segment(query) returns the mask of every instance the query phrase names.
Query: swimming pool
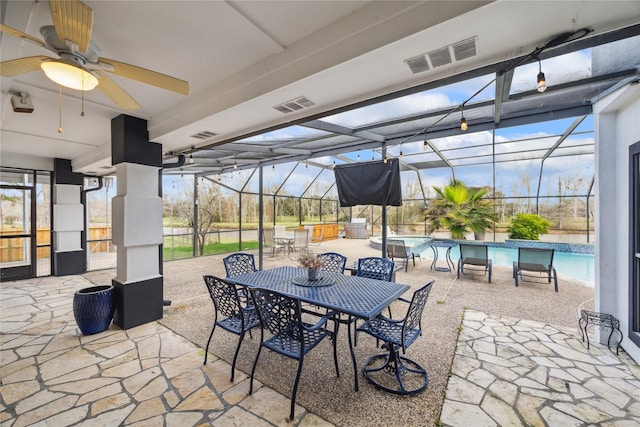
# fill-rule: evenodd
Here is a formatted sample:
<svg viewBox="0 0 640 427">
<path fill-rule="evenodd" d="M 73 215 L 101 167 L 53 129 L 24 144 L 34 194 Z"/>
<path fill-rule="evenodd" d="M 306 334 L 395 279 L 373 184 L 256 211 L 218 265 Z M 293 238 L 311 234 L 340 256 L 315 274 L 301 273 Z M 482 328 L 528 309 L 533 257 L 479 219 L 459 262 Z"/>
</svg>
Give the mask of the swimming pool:
<svg viewBox="0 0 640 427">
<path fill-rule="evenodd" d="M 593 286 L 594 280 L 595 259 L 593 254 L 586 254 L 563 252 L 556 250 L 554 254 L 554 266 L 558 274 L 566 276 L 579 281 L 588 282 Z M 513 262 L 517 260 L 518 252 L 517 248 L 497 247 L 489 246 L 489 256 L 492 260 L 494 266 L 503 266 L 512 267 Z M 399 239 L 404 240 L 406 245 L 415 249 L 417 253 L 420 253 L 421 258 L 433 259 L 433 254 L 432 250 L 428 244 L 430 238 L 411 236 L 390 236 L 389 239 Z M 451 258 L 456 265 L 460 255 L 458 246 L 451 249 Z M 443 260 L 446 253 L 446 248 L 438 248 L 438 260 Z M 380 239 L 377 240 L 371 239 L 372 244 L 375 243 L 380 244 Z"/>
</svg>

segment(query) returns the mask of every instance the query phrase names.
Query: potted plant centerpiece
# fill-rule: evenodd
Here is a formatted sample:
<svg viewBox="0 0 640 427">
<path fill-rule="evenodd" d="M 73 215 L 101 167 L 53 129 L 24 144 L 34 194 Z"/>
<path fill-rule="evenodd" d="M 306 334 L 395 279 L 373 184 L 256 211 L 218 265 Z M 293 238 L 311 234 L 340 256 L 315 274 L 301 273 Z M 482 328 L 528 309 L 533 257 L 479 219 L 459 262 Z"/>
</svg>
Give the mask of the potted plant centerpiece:
<svg viewBox="0 0 640 427">
<path fill-rule="evenodd" d="M 318 270 L 323 266 L 323 260 L 319 258 L 315 255 L 309 252 L 305 252 L 299 256 L 297 260 L 300 266 L 308 269 L 308 280 L 313 281 L 318 280 Z"/>
</svg>

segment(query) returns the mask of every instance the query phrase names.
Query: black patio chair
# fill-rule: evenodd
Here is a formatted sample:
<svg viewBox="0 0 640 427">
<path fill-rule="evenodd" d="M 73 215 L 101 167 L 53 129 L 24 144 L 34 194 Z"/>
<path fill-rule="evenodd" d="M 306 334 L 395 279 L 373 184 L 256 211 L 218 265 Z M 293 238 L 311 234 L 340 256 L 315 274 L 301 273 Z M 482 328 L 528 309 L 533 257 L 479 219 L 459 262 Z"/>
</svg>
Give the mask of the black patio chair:
<svg viewBox="0 0 640 427">
<path fill-rule="evenodd" d="M 526 282 L 536 282 L 536 279 L 546 279 L 550 284 L 553 277 L 555 292 L 558 292 L 558 286 L 556 269 L 553 266 L 554 249 L 530 248 L 521 248 L 518 249 L 518 260 L 513 262 L 513 277 L 515 280 L 515 286 L 519 287 L 519 279 Z"/>
<path fill-rule="evenodd" d="M 317 255 L 317 257 L 323 260 L 322 270 L 339 273 L 343 274 L 346 265 L 347 257 L 335 252 L 326 252 Z"/>
<path fill-rule="evenodd" d="M 379 257 L 367 257 L 358 259 L 358 266 L 356 276 L 387 281 L 392 281 L 393 274 L 395 265 L 393 261 Z M 354 341 L 357 346 L 357 319 L 350 317 L 346 321 L 342 319 L 342 323 L 346 323 L 348 328 L 350 323 L 354 323 Z M 391 308 L 390 306 L 387 307 L 390 318 L 392 315 Z"/>
<path fill-rule="evenodd" d="M 251 294 L 261 322 L 261 343 L 254 362 L 251 374 L 249 394 L 253 392 L 253 380 L 262 347 L 298 361 L 298 367 L 291 398 L 290 419 L 293 420 L 297 390 L 303 366 L 304 356 L 326 337 L 329 336 L 333 342 L 333 352 L 336 375 L 339 376 L 336 342 L 338 323 L 334 321 L 334 331 L 328 330 L 325 326 L 328 320 L 333 317 L 334 313 L 330 311 L 314 324 L 303 322 L 300 301 L 285 296 L 275 292 L 258 289 L 250 289 Z M 265 340 L 265 330 L 273 335 Z"/>
<path fill-rule="evenodd" d="M 460 278 L 460 273 L 475 276 L 488 274 L 488 283 L 491 283 L 492 273 L 492 261 L 488 256 L 488 245 L 482 245 L 460 244 L 460 257 L 457 266 L 457 278 Z"/>
<path fill-rule="evenodd" d="M 248 273 L 256 271 L 254 255 L 245 253 L 235 253 L 223 258 L 223 262 L 225 267 L 226 273 L 226 277 L 233 277 L 241 274 Z"/>
<path fill-rule="evenodd" d="M 411 248 L 407 248 L 405 244 L 404 240 L 389 239 L 387 242 L 387 255 L 393 262 L 396 258 L 404 260 L 403 261 L 406 273 L 408 270 L 408 263 L 410 257 L 413 261 L 413 265 L 415 268 L 415 254 L 411 250 Z"/>
<path fill-rule="evenodd" d="M 232 364 L 231 375 L 231 381 L 234 381 L 235 366 L 237 358 L 245 333 L 260 324 L 259 318 L 254 306 L 243 306 L 237 289 L 235 285 L 215 276 L 205 275 L 203 277 L 212 301 L 214 305 L 214 320 L 212 329 L 206 346 L 204 363 L 206 366 L 208 355 L 208 350 L 216 325 L 234 334 L 239 335 L 239 339 L 235 352 Z M 218 314 L 225 317 L 218 320 Z"/>
<path fill-rule="evenodd" d="M 394 262 L 385 258 L 377 257 L 369 257 L 365 258 L 360 258 L 358 261 L 357 276 L 370 278 L 379 280 L 392 281 L 392 279 L 394 268 Z"/>
<path fill-rule="evenodd" d="M 387 349 L 389 353 L 373 355 L 366 360 L 363 369 L 363 373 L 367 380 L 377 388 L 394 394 L 409 395 L 418 393 L 426 389 L 428 382 L 428 373 L 420 364 L 398 353 L 401 348 L 404 355 L 407 348 L 422 334 L 421 321 L 422 314 L 434 281 L 432 281 L 413 293 L 411 301 L 402 298 L 398 300 L 409 303 L 407 313 L 403 319 L 394 320 L 380 315 L 363 323 L 357 330 L 364 332 L 384 342 L 382 348 Z M 387 377 L 391 372 L 395 378 L 391 379 Z"/>
</svg>

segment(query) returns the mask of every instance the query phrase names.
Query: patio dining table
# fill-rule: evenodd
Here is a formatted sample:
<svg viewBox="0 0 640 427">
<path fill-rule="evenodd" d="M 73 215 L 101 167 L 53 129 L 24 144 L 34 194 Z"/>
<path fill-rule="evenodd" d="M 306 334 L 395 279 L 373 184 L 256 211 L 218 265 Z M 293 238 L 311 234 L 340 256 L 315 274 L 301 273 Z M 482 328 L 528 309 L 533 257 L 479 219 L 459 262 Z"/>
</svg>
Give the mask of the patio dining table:
<svg viewBox="0 0 640 427">
<path fill-rule="evenodd" d="M 238 285 L 274 291 L 295 299 L 354 317 L 364 319 L 370 319 L 374 317 L 409 289 L 408 285 L 324 271 L 320 272 L 320 279 L 316 285 L 306 279 L 308 269 L 288 266 L 237 275 L 227 280 Z M 358 374 L 351 332 L 351 328 L 347 327 L 348 343 L 354 371 L 354 389 L 358 392 Z"/>
</svg>

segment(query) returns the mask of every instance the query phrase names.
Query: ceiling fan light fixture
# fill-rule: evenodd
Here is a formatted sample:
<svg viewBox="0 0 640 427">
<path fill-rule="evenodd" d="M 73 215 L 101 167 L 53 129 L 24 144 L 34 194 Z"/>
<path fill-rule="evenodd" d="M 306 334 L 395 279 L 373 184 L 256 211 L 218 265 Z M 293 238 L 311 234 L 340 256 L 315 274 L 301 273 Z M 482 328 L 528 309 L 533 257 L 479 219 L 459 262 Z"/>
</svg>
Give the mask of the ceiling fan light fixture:
<svg viewBox="0 0 640 427">
<path fill-rule="evenodd" d="M 94 75 L 76 65 L 62 61 L 56 61 L 47 61 L 42 63 L 41 67 L 47 77 L 51 80 L 58 84 L 74 90 L 87 91 L 92 90 L 98 85 L 99 81 Z"/>
</svg>

